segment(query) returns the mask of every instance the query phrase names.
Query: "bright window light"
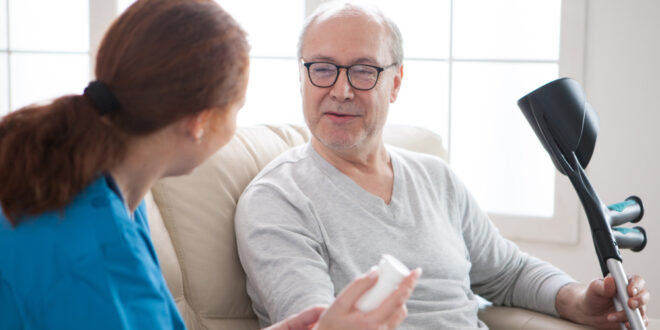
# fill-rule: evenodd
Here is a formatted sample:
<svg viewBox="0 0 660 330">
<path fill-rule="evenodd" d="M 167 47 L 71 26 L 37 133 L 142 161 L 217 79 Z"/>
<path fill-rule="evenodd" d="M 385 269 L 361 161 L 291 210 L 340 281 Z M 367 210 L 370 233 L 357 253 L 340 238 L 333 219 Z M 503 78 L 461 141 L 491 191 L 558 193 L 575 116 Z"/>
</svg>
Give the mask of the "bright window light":
<svg viewBox="0 0 660 330">
<path fill-rule="evenodd" d="M 5 51 L 8 49 L 7 40 L 7 0 L 0 0 L 0 51 Z"/>
<path fill-rule="evenodd" d="M 65 94 L 81 94 L 89 80 L 89 54 L 45 54 L 19 53 L 10 55 L 11 71 L 10 83 L 11 87 L 11 109 L 16 110 L 21 107 L 37 102 L 42 102 Z"/>
<path fill-rule="evenodd" d="M 10 33 L 9 46 L 12 50 L 29 51 L 52 51 L 75 52 L 87 52 L 89 48 L 89 5 L 88 0 L 9 0 Z"/>
<path fill-rule="evenodd" d="M 9 112 L 8 81 L 7 59 L 8 55 L 5 53 L 0 53 L 0 117 L 8 113 Z"/>
<path fill-rule="evenodd" d="M 241 25 L 246 30 L 251 47 L 250 79 L 245 104 L 238 117 L 238 124 L 244 126 L 263 124 L 304 124 L 301 102 L 297 59 L 297 47 L 298 35 L 303 22 L 305 5 L 304 0 L 281 1 L 259 0 L 251 1 L 233 0 L 218 1 L 222 7 L 230 13 Z"/>
<path fill-rule="evenodd" d="M 454 2 L 454 27 L 453 54 L 454 58 L 505 59 L 558 60 L 559 50 L 560 0 L 462 0 Z"/>
<path fill-rule="evenodd" d="M 454 63 L 452 111 L 451 163 L 453 168 L 459 175 L 485 209 L 493 213 L 552 217 L 554 209 L 554 168 L 552 163 L 515 103 L 519 98 L 547 82 L 557 78 L 558 64 L 534 63 L 468 63 Z"/>
<path fill-rule="evenodd" d="M 302 111 L 297 61 L 293 59 L 274 59 L 252 58 L 250 65 L 250 78 L 246 98 L 246 104 L 240 112 L 238 118 L 238 124 L 244 126 L 263 124 L 304 124 Z"/>
<path fill-rule="evenodd" d="M 223 0 L 217 2 L 230 13 L 248 33 L 248 38 L 252 47 L 251 56 L 274 57 L 295 57 L 298 35 L 304 19 L 304 0 L 279 1 L 265 0 Z"/>
<path fill-rule="evenodd" d="M 450 17 L 450 0 L 409 0 L 404 2 L 399 0 L 379 0 L 372 2 L 397 24 L 403 36 L 404 44 L 404 53 L 406 58 L 436 58 L 445 59 L 449 57 Z"/>
<path fill-rule="evenodd" d="M 117 11 L 118 13 L 122 13 L 124 11 L 131 5 L 136 1 L 134 0 L 117 0 Z"/>
</svg>

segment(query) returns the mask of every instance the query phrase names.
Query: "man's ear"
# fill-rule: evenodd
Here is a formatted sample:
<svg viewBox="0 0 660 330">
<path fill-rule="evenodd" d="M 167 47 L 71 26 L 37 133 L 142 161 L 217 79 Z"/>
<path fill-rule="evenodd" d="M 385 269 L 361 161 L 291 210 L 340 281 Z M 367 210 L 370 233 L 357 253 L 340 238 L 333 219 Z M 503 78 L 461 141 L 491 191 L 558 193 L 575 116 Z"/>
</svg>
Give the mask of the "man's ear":
<svg viewBox="0 0 660 330">
<path fill-rule="evenodd" d="M 305 73 L 306 69 L 302 63 L 302 59 L 298 61 L 299 65 L 299 85 L 300 93 L 302 96 L 303 92 L 303 85 L 305 82 Z"/>
<path fill-rule="evenodd" d="M 394 80 L 393 89 L 392 87 L 390 98 L 390 103 L 394 103 L 396 101 L 400 89 L 403 76 L 403 64 L 402 64 L 400 65 L 399 65 L 393 78 Z"/>
</svg>

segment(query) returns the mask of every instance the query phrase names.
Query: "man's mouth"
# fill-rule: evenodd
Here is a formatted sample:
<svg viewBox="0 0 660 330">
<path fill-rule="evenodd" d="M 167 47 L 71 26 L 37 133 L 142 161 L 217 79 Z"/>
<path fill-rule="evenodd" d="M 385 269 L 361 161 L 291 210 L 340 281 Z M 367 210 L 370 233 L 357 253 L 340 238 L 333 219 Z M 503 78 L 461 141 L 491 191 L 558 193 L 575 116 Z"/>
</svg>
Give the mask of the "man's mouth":
<svg viewBox="0 0 660 330">
<path fill-rule="evenodd" d="M 323 115 L 332 121 L 338 123 L 342 123 L 347 122 L 355 118 L 360 117 L 357 115 L 344 113 L 334 112 L 325 112 Z"/>
<path fill-rule="evenodd" d="M 328 112 L 324 114 L 326 115 L 340 117 L 355 117 L 356 115 L 347 114 L 331 112 Z"/>
</svg>

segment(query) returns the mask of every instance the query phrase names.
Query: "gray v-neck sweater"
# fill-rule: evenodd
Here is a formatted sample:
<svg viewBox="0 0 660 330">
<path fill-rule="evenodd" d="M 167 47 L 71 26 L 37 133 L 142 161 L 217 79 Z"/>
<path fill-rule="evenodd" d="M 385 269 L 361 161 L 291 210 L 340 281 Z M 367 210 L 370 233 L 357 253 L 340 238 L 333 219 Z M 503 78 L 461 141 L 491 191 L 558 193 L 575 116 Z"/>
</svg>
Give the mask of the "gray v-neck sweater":
<svg viewBox="0 0 660 330">
<path fill-rule="evenodd" d="M 555 298 L 560 287 L 574 280 L 551 265 L 523 253 L 511 242 L 503 238 L 460 181 L 440 158 L 387 146 L 392 161 L 394 181 L 391 203 L 387 204 L 380 198 L 366 191 L 316 153 L 310 143 L 287 151 L 265 167 L 245 190 L 238 203 L 235 222 L 239 255 L 247 276 L 247 290 L 262 327 L 276 322 L 316 304 L 330 304 L 341 290 L 356 277 L 378 263 L 382 254 L 391 254 L 411 268 L 422 267 L 423 274 L 407 304 L 409 316 L 401 325 L 400 329 L 480 329 L 486 326 L 478 320 L 478 294 L 498 305 L 518 306 L 556 315 Z"/>
</svg>

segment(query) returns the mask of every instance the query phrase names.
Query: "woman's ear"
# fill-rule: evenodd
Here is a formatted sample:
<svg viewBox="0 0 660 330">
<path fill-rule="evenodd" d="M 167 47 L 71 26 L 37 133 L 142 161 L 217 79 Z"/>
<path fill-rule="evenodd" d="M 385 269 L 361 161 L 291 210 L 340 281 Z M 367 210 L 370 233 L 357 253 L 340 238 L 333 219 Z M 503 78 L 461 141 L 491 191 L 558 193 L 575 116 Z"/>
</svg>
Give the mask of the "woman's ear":
<svg viewBox="0 0 660 330">
<path fill-rule="evenodd" d="M 205 109 L 205 110 L 187 117 L 184 122 L 184 127 L 186 134 L 194 139 L 196 143 L 201 143 L 205 133 L 205 129 L 209 126 L 209 122 L 212 117 L 212 109 Z"/>
</svg>

